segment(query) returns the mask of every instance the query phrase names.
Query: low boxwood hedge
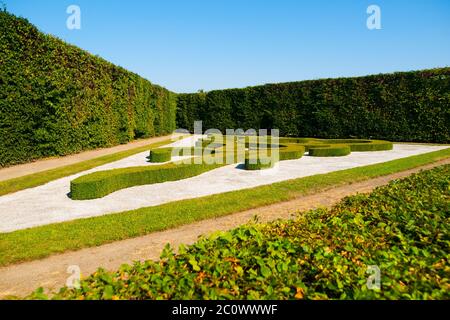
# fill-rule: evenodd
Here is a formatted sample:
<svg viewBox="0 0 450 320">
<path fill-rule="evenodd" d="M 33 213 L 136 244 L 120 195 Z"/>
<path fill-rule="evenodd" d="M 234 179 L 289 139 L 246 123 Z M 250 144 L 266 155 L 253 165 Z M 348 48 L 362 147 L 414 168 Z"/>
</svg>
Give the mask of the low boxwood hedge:
<svg viewBox="0 0 450 320">
<path fill-rule="evenodd" d="M 355 143 L 349 144 L 351 148 L 352 152 L 377 151 L 383 151 L 392 150 L 393 148 L 393 144 L 392 142 L 382 141 L 373 140 L 369 143 Z"/>
<path fill-rule="evenodd" d="M 351 150 L 350 146 L 346 145 L 334 145 L 336 146 L 322 147 L 310 147 L 308 151 L 310 156 L 319 157 L 328 157 L 345 156 L 350 154 Z"/>
<path fill-rule="evenodd" d="M 207 149 L 209 154 L 214 154 L 216 153 L 215 149 L 202 148 L 194 147 L 177 147 L 175 148 L 160 148 L 151 150 L 148 158 L 150 162 L 155 163 L 159 163 L 168 162 L 172 160 L 172 155 L 179 156 L 195 156 L 198 149 L 202 151 Z"/>
<path fill-rule="evenodd" d="M 257 157 L 259 156 L 249 156 L 245 158 L 245 165 L 244 163 L 245 170 L 259 170 L 272 168 L 275 164 L 276 162 L 277 161 L 269 156 Z"/>
<path fill-rule="evenodd" d="M 245 163 L 245 170 L 257 170 L 271 168 L 278 161 L 292 160 L 299 159 L 304 155 L 305 151 L 305 146 L 297 144 L 290 144 L 289 143 L 276 145 L 274 144 L 269 145 L 265 144 L 251 144 L 247 145 L 250 149 L 246 156 Z M 270 159 L 273 149 L 275 149 L 279 152 L 278 159 L 274 157 Z M 255 147 L 257 150 L 261 150 L 263 155 L 258 155 L 258 152 L 256 150 L 252 155 L 252 151 Z M 262 148 L 263 150 L 259 149 Z"/>
<path fill-rule="evenodd" d="M 330 210 L 322 209 L 310 211 L 293 220 L 281 220 L 266 224 L 251 224 L 226 232 L 220 232 L 201 239 L 190 247 L 181 247 L 176 255 L 169 246 L 162 252 L 160 261 L 137 262 L 133 265 L 123 265 L 117 272 L 108 272 L 101 269 L 82 281 L 79 289 L 62 288 L 53 299 L 266 299 L 270 300 L 297 299 L 449 299 L 448 240 L 450 236 L 449 211 L 448 200 L 450 196 L 450 164 L 432 170 L 419 173 L 402 180 L 395 180 L 387 186 L 378 188 L 369 195 L 361 194 L 346 198 Z M 370 266 L 377 266 L 380 271 L 381 290 L 367 288 Z M 29 297 L 33 299 L 47 298 L 40 289 Z"/>
<path fill-rule="evenodd" d="M 156 149 L 150 150 L 149 161 L 153 163 L 160 163 L 167 162 L 171 161 L 172 152 L 172 148 L 160 148 Z"/>
<path fill-rule="evenodd" d="M 217 149 L 222 147 L 225 146 L 225 142 L 222 143 L 216 142 L 215 143 L 213 139 L 200 139 L 196 141 L 195 146 L 195 147 L 200 148 L 205 148 L 207 147 L 211 149 Z"/>
<path fill-rule="evenodd" d="M 195 164 L 170 163 L 158 166 L 147 166 L 133 167 L 96 172 L 83 176 L 71 181 L 70 191 L 70 197 L 75 200 L 82 200 L 100 198 L 118 190 L 135 186 L 151 184 L 179 180 L 195 176 L 222 166 L 222 164 L 206 164 L 208 163 Z"/>
<path fill-rule="evenodd" d="M 303 138 L 285 137 L 280 137 L 279 140 L 280 143 L 299 144 L 321 143 L 323 143 L 322 140 L 314 138 Z"/>
<path fill-rule="evenodd" d="M 376 140 L 371 140 L 349 139 L 328 139 L 324 140 L 321 140 L 325 143 L 330 144 L 345 144 L 350 146 L 352 152 L 376 151 L 380 151 L 391 150 L 393 149 L 393 143 L 388 141 Z"/>
<path fill-rule="evenodd" d="M 305 146 L 294 144 L 284 144 L 286 145 L 281 145 L 281 147 L 279 150 L 279 161 L 300 159 L 305 153 Z"/>
</svg>

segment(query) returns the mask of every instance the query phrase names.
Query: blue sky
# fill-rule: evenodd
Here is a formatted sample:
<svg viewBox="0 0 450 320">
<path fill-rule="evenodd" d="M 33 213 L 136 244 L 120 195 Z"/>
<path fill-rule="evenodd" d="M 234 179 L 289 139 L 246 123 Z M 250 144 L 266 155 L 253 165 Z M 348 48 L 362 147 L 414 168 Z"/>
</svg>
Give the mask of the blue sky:
<svg viewBox="0 0 450 320">
<path fill-rule="evenodd" d="M 90 52 L 137 73 L 153 82 L 176 92 L 194 92 L 200 89 L 208 90 L 329 77 L 352 76 L 450 66 L 450 0 L 444 0 L 291 0 L 126 0 L 2 0 L 10 12 L 27 18 L 41 30 L 57 36 Z M 377 4 L 381 9 L 382 30 L 369 30 L 366 26 L 367 15 L 366 10 L 370 4 Z M 81 8 L 81 30 L 68 30 L 66 26 L 66 8 L 73 3 Z"/>
</svg>

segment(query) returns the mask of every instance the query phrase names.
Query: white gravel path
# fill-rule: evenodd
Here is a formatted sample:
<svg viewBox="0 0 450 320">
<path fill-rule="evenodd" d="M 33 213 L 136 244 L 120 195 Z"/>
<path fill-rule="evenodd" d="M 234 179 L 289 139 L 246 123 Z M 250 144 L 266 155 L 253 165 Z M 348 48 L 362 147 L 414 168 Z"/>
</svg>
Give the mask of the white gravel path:
<svg viewBox="0 0 450 320">
<path fill-rule="evenodd" d="M 179 200 L 193 198 L 235 190 L 244 189 L 286 180 L 383 162 L 444 149 L 449 146 L 410 145 L 406 144 L 395 144 L 392 151 L 366 152 L 354 152 L 346 157 L 325 158 L 304 156 L 300 159 L 280 162 L 278 166 L 272 169 L 259 171 L 246 171 L 235 165 L 230 165 L 187 179 L 150 185 L 140 186 L 120 190 L 100 199 L 79 201 L 71 200 L 67 195 L 70 188 L 70 181 L 79 176 L 88 173 L 101 170 L 131 166 L 144 165 L 154 165 L 147 162 L 148 151 L 74 175 L 56 180 L 40 186 L 0 197 L 0 232 L 8 232 L 43 225 L 82 218 L 97 216 L 161 204 Z M 180 146 L 190 145 L 201 136 L 196 136 L 179 141 L 174 144 Z"/>
</svg>

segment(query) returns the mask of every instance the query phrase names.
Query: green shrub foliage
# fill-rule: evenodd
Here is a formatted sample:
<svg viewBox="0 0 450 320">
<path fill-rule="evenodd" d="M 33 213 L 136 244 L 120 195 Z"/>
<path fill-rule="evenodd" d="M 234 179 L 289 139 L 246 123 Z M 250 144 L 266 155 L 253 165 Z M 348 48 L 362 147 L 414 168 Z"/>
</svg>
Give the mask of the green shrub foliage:
<svg viewBox="0 0 450 320">
<path fill-rule="evenodd" d="M 169 246 L 164 250 L 159 261 L 137 262 L 133 265 L 124 265 L 115 273 L 100 269 L 82 282 L 79 289 L 63 288 L 54 298 L 61 299 L 270 299 L 449 299 L 449 282 L 448 251 L 450 230 L 448 201 L 450 196 L 450 166 L 448 165 L 391 182 L 388 186 L 378 188 L 369 195 L 362 194 L 346 198 L 330 210 L 322 209 L 314 210 L 301 215 L 296 220 L 282 220 L 266 224 L 253 224 L 240 227 L 229 232 L 217 233 L 202 239 L 190 247 L 181 247 L 176 255 Z M 370 290 L 367 286 L 368 266 L 379 266 L 381 290 Z M 28 298 L 46 298 L 40 289 Z"/>
<path fill-rule="evenodd" d="M 450 137 L 450 76 L 450 68 L 437 69 L 368 76 L 364 77 L 317 80 L 275 84 L 237 89 L 219 90 L 189 94 L 178 94 L 177 127 L 192 130 L 194 120 L 203 120 L 203 127 L 224 130 L 228 128 L 258 129 L 263 128 L 279 128 L 281 136 L 292 136 L 328 138 L 365 138 L 384 139 L 392 141 L 410 141 L 450 143 Z"/>
<path fill-rule="evenodd" d="M 96 172 L 83 176 L 71 181 L 71 190 L 70 197 L 75 200 L 83 200 L 100 198 L 118 190 L 135 186 L 159 183 L 169 181 L 179 180 L 189 178 L 211 170 L 220 167 L 220 164 L 209 164 L 205 163 L 199 164 L 189 164 L 170 163 L 157 166 L 147 166 L 131 167 L 119 169 L 108 170 Z"/>
<path fill-rule="evenodd" d="M 139 138 L 161 135 L 172 132 L 176 127 L 191 129 L 195 120 L 204 120 L 204 128 L 217 128 L 223 130 L 227 128 L 278 128 L 283 136 L 307 136 L 321 138 L 335 138 L 352 137 L 385 139 L 393 141 L 450 142 L 450 68 L 446 68 L 352 78 L 331 79 L 275 84 L 261 86 L 177 95 L 113 64 L 53 37 L 42 33 L 25 19 L 0 10 L 0 167 L 26 162 L 44 157 L 70 154 L 84 150 L 120 144 Z"/>
<path fill-rule="evenodd" d="M 333 145 L 335 146 L 321 147 L 310 147 L 308 152 L 310 156 L 321 157 L 330 157 L 345 156 L 350 154 L 351 150 L 349 146 L 347 145 Z"/>
<path fill-rule="evenodd" d="M 244 166 L 245 170 L 259 170 L 272 168 L 275 164 L 275 161 L 269 156 L 250 155 L 245 158 Z"/>
<path fill-rule="evenodd" d="M 149 160 L 150 162 L 155 163 L 159 163 L 168 162 L 171 160 L 172 154 L 172 148 L 160 148 L 158 149 L 154 149 L 150 151 Z"/>
<path fill-rule="evenodd" d="M 44 157 L 75 153 L 83 150 L 120 144 L 138 138 L 161 135 L 172 132 L 175 128 L 176 104 L 176 95 L 163 88 L 152 84 L 147 80 L 49 35 L 44 34 L 26 20 L 12 15 L 4 11 L 0 12 L 0 167 L 33 160 Z"/>
</svg>

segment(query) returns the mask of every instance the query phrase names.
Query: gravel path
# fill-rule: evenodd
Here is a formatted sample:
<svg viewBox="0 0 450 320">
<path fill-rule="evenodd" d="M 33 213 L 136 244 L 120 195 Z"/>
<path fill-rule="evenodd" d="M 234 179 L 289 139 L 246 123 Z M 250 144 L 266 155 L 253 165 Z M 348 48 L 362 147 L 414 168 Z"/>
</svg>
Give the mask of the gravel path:
<svg viewBox="0 0 450 320">
<path fill-rule="evenodd" d="M 67 195 L 70 190 L 70 181 L 79 176 L 91 172 L 108 169 L 139 165 L 154 165 L 145 161 L 148 152 L 142 153 L 77 174 L 50 182 L 44 185 L 0 197 L 0 232 L 8 232 L 48 224 L 101 215 L 157 205 L 183 199 L 193 198 L 235 190 L 244 189 L 291 179 L 373 164 L 443 149 L 449 146 L 436 146 L 396 144 L 392 151 L 366 152 L 355 152 L 345 157 L 323 158 L 305 156 L 299 160 L 282 161 L 276 168 L 259 171 L 248 171 L 240 169 L 239 165 L 230 165 L 187 179 L 150 185 L 140 186 L 120 190 L 100 199 L 78 201 L 70 199 Z M 185 139 L 176 144 L 187 145 L 192 144 L 199 136 Z"/>
<path fill-rule="evenodd" d="M 329 207 L 341 200 L 343 197 L 363 192 L 369 192 L 376 187 L 387 184 L 391 180 L 405 177 L 422 169 L 427 169 L 450 162 L 450 158 L 429 165 L 365 181 L 329 189 L 315 194 L 303 196 L 293 200 L 241 212 L 214 219 L 209 219 L 165 231 L 157 232 L 148 235 L 107 244 L 97 247 L 56 255 L 43 259 L 0 268 L 0 299 L 10 295 L 23 296 L 28 294 L 39 287 L 44 287 L 48 291 L 54 291 L 63 286 L 68 277 L 67 268 L 72 265 L 78 265 L 84 277 L 96 271 L 99 266 L 109 270 L 116 270 L 124 263 L 131 263 L 135 261 L 154 260 L 158 259 L 164 246 L 169 242 L 175 249 L 181 244 L 190 244 L 196 241 L 200 235 L 205 235 L 218 230 L 228 230 L 248 222 L 256 215 L 263 222 L 281 218 L 286 219 L 293 217 L 298 212 L 320 207 Z"/>
</svg>

